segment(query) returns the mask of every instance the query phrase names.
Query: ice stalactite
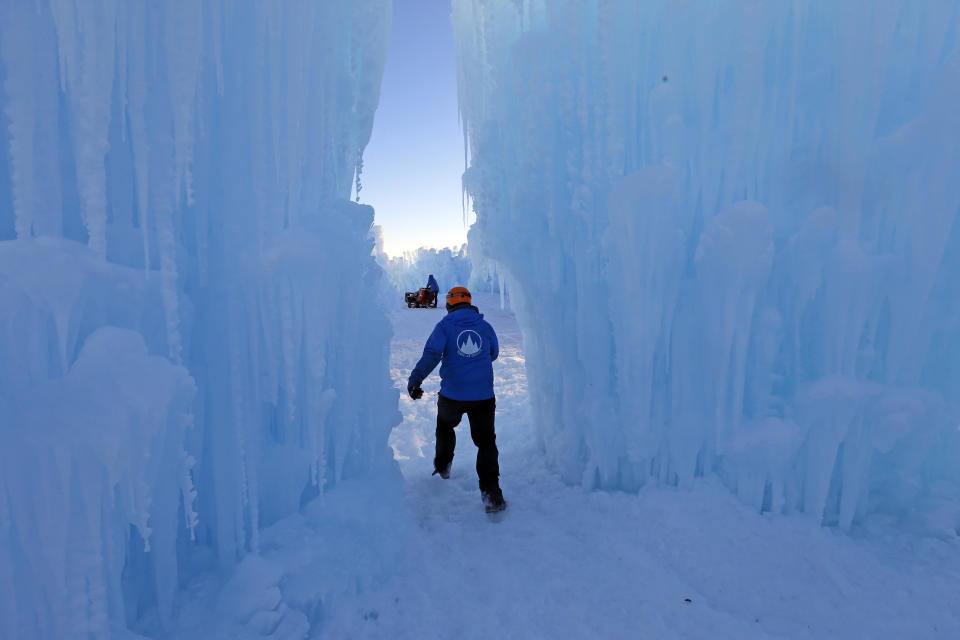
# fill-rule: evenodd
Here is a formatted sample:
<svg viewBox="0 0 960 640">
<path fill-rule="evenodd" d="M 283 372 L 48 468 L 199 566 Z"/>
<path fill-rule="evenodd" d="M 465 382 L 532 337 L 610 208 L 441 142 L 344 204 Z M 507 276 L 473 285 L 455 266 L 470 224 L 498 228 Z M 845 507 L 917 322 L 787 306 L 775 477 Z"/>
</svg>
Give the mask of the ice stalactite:
<svg viewBox="0 0 960 640">
<path fill-rule="evenodd" d="M 659 351 L 661 344 L 669 344 L 673 318 L 678 302 L 686 264 L 687 226 L 673 172 L 670 168 L 649 168 L 625 178 L 612 187 L 608 199 L 610 210 L 615 213 L 603 241 L 604 251 L 610 254 L 610 277 L 619 284 L 619 295 L 629 298 L 646 294 L 649 301 L 633 316 L 612 318 L 613 331 L 624 338 L 626 348 L 616 349 L 615 367 L 632 375 L 619 377 L 617 390 L 627 412 L 633 415 L 650 415 L 656 410 L 655 379 L 665 372 L 666 366 Z M 645 424 L 625 434 L 627 450 L 640 460 L 659 444 L 655 435 Z M 635 251 L 619 253 L 608 249 L 624 241 L 635 247 Z M 628 213 L 638 206 L 646 211 L 646 215 L 634 219 Z M 658 362 L 653 367 L 637 366 L 637 363 Z M 635 195 L 639 192 L 645 194 L 638 203 Z"/>
<path fill-rule="evenodd" d="M 57 118 L 56 50 L 40 47 L 32 53 L 33 65 L 26 65 L 20 57 L 21 52 L 29 48 L 31 39 L 38 37 L 49 38 L 54 32 L 49 20 L 49 8 L 42 4 L 35 6 L 21 2 L 11 2 L 0 8 L 0 56 L 6 68 L 6 93 L 11 96 L 4 112 L 9 121 L 14 218 L 14 230 L 18 238 L 29 238 L 35 235 L 60 236 L 62 224 L 57 212 L 60 206 L 60 174 L 56 162 L 56 140 L 51 128 L 39 125 Z"/>
<path fill-rule="evenodd" d="M 179 297 L 176 255 L 176 245 L 174 235 L 174 225 L 172 219 L 174 213 L 169 203 L 160 194 L 159 199 L 155 201 L 154 211 L 156 215 L 157 239 L 160 267 L 160 279 L 164 305 L 164 314 L 166 323 L 168 352 L 173 362 L 180 363 L 182 356 L 182 348 L 179 323 Z"/>
<path fill-rule="evenodd" d="M 311 482 L 322 496 L 326 482 L 326 426 L 327 416 L 336 399 L 336 392 L 332 389 L 326 389 L 316 401 L 317 405 L 311 413 L 315 418 L 316 424 L 308 425 L 307 435 L 310 441 L 313 452 L 313 459 L 311 465 Z M 318 371 L 313 371 L 312 376 L 315 384 L 324 377 L 322 368 Z"/>
<path fill-rule="evenodd" d="M 358 155 L 357 163 L 355 169 L 354 187 L 355 193 L 355 202 L 360 203 L 360 193 L 362 190 L 362 186 L 361 177 L 363 169 L 363 158 L 362 153 Z"/>
<path fill-rule="evenodd" d="M 134 5 L 127 13 L 127 31 L 129 42 L 127 49 L 128 60 L 125 66 L 130 77 L 126 83 L 128 87 L 126 117 L 128 122 L 136 195 L 136 202 L 143 249 L 143 262 L 145 270 L 149 271 L 151 267 L 150 231 L 150 161 L 148 147 L 147 118 L 148 87 L 146 9 L 143 5 Z"/>
<path fill-rule="evenodd" d="M 191 541 L 196 541 L 196 530 L 199 518 L 195 508 L 195 504 L 197 495 L 196 486 L 192 476 L 192 471 L 196 464 L 196 460 L 185 449 L 181 453 L 181 463 L 180 470 L 181 476 L 180 489 L 185 517 L 185 524 L 189 532 Z"/>
<path fill-rule="evenodd" d="M 281 104 L 285 107 L 282 119 L 286 142 L 286 151 L 282 166 L 284 178 L 288 186 L 287 207 L 290 223 L 296 223 L 303 194 L 303 182 L 306 176 L 302 174 L 303 159 L 310 147 L 308 137 L 310 115 L 308 111 L 309 102 L 308 97 L 311 85 L 311 79 L 316 72 L 311 68 L 309 56 L 295 55 L 287 55 L 285 59 L 286 87 L 286 94 Z M 308 13 L 303 20 L 297 20 L 285 25 L 285 36 L 290 45 L 290 51 L 314 51 L 315 30 L 311 28 L 316 9 L 312 3 L 306 3 L 303 10 Z"/>
<path fill-rule="evenodd" d="M 696 476 L 714 472 L 756 509 L 799 511 L 846 528 L 875 510 L 909 516 L 933 495 L 960 504 L 960 481 L 937 454 L 938 442 L 960 455 L 951 430 L 960 409 L 931 344 L 955 350 L 960 329 L 943 285 L 952 231 L 960 222 L 957 137 L 942 134 L 957 129 L 960 92 L 960 4 L 920 5 L 902 0 L 885 4 L 704 4 L 599 0 L 577 3 L 453 0 L 460 108 L 471 155 L 464 181 L 478 218 L 470 237 L 473 260 L 492 260 L 515 286 L 516 309 L 527 340 L 530 383 L 546 451 L 566 479 L 589 487 L 635 489 L 650 478 L 688 486 Z"/>
<path fill-rule="evenodd" d="M 187 206 L 194 206 L 194 188 L 191 168 L 195 146 L 194 113 L 197 108 L 197 92 L 203 52 L 202 30 L 203 26 L 203 3 L 190 0 L 172 0 L 163 4 L 166 19 L 165 28 L 168 70 L 173 110 L 175 173 L 174 189 L 178 206 L 185 194 Z"/>
<path fill-rule="evenodd" d="M 30 30 L 18 28 L 14 25 L 33 20 L 30 8 L 24 5 L 11 4 L 0 10 L 0 47 L 7 70 L 6 91 L 15 97 L 9 103 L 6 114 L 10 121 L 11 144 L 10 153 L 12 164 L 13 201 L 15 215 L 15 232 L 18 238 L 28 238 L 32 236 L 32 227 L 35 205 L 33 198 L 39 186 L 37 179 L 34 153 L 37 103 L 34 88 L 28 78 L 19 77 L 30 73 L 27 67 L 15 61 L 15 54 L 25 47 L 17 46 L 16 38 L 30 38 Z"/>
<path fill-rule="evenodd" d="M 115 0 L 106 0 L 81 8 L 74 7 L 74 3 L 61 0 L 51 0 L 58 39 L 61 43 L 61 71 L 64 78 L 63 83 L 70 107 L 71 126 L 75 127 L 73 142 L 82 213 L 90 248 L 101 257 L 106 257 L 107 205 L 105 159 L 109 149 L 108 135 L 110 122 L 116 43 L 117 4 Z"/>
<path fill-rule="evenodd" d="M 286 393 L 284 398 L 285 424 L 293 425 L 297 417 L 297 379 L 300 366 L 300 346 L 299 342 L 302 329 L 300 325 L 301 314 L 299 301 L 292 290 L 292 284 L 285 282 L 281 285 L 279 300 L 280 324 L 283 348 L 282 355 L 283 376 Z"/>
<path fill-rule="evenodd" d="M 705 318 L 710 318 L 704 348 L 700 354 L 702 375 L 707 382 L 704 401 L 713 408 L 716 421 L 714 430 L 716 451 L 722 455 L 730 445 L 733 431 L 741 417 L 748 343 L 756 301 L 769 276 L 773 259 L 772 232 L 769 213 L 763 206 L 755 203 L 738 203 L 719 213 L 701 235 L 694 259 L 698 273 L 702 274 L 698 280 Z"/>
</svg>

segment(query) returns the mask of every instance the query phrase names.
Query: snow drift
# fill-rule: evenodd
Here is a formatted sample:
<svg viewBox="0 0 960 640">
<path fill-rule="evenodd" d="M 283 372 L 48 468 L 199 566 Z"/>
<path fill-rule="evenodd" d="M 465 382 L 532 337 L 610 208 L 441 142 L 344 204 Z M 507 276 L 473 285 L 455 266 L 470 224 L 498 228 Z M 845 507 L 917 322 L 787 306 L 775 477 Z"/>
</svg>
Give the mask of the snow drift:
<svg viewBox="0 0 960 640">
<path fill-rule="evenodd" d="M 0 561 L 0 637 L 103 637 L 147 618 L 161 627 L 170 619 L 175 589 L 211 555 L 225 569 L 259 547 L 259 531 L 347 478 L 370 478 L 393 470 L 386 437 L 399 416 L 388 376 L 389 323 L 382 313 L 338 302 L 377 290 L 381 273 L 371 257 L 372 209 L 348 201 L 372 126 L 389 35 L 390 3 L 386 0 L 271 3 L 178 0 L 160 3 L 9 0 L 0 4 L 0 108 L 6 117 L 0 135 Z"/>
<path fill-rule="evenodd" d="M 528 373 L 542 440 L 551 460 L 568 481 L 591 487 L 634 489 L 652 479 L 687 486 L 696 475 L 715 472 L 747 502 L 763 510 L 799 511 L 846 528 L 868 512 L 917 517 L 928 531 L 953 536 L 960 526 L 958 402 L 960 342 L 960 110 L 960 3 L 867 2 L 819 3 L 625 1 L 453 0 L 460 101 L 470 145 L 470 165 L 463 178 L 478 217 L 469 249 L 494 261 L 507 273 L 528 353 Z"/>
</svg>

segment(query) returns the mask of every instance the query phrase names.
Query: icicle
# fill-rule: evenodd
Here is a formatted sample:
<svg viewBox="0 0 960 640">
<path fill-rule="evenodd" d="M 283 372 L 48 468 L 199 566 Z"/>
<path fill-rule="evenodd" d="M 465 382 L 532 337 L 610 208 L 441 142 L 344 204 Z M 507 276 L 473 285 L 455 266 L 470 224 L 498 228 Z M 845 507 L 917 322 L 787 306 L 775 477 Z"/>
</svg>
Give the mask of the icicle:
<svg viewBox="0 0 960 640">
<path fill-rule="evenodd" d="M 323 493 L 323 487 L 325 483 L 325 474 L 326 456 L 325 449 L 327 416 L 336 399 L 336 393 L 334 389 L 326 389 L 321 393 L 316 412 L 315 419 L 317 423 L 312 439 L 313 460 L 311 466 L 311 482 L 313 486 L 319 489 L 321 496 Z"/>
<path fill-rule="evenodd" d="M 468 211 L 468 192 L 466 182 L 462 176 L 461 181 L 461 193 L 462 219 L 464 227 L 467 227 Z M 463 136 L 464 160 L 464 177 L 466 176 L 468 169 L 468 135 L 466 121 L 464 118 L 462 130 Z M 458 114 L 460 113 L 458 109 Z"/>
<path fill-rule="evenodd" d="M 150 512 L 152 503 L 151 488 L 142 472 L 134 481 L 136 488 L 134 495 L 133 516 L 135 525 L 143 541 L 143 551 L 148 554 L 151 550 L 151 541 L 152 529 L 149 524 L 150 520 Z M 148 461 L 148 455 L 144 455 L 144 458 L 141 463 L 140 470 L 145 469 Z"/>
<path fill-rule="evenodd" d="M 110 109 L 114 75 L 116 40 L 116 0 L 105 0 L 99 3 L 83 3 L 83 10 L 74 13 L 72 3 L 61 0 L 53 0 L 58 39 L 67 57 L 61 61 L 65 66 L 67 95 L 71 110 L 78 184 L 84 221 L 88 234 L 88 244 L 95 254 L 102 258 L 106 258 L 106 229 L 107 207 L 105 159 L 109 146 L 108 138 L 110 118 Z"/>
<path fill-rule="evenodd" d="M 255 484 L 255 468 L 251 469 L 251 461 L 257 455 L 256 435 L 251 443 L 247 433 L 248 429 L 246 413 L 244 409 L 244 390 L 246 386 L 245 366 L 240 357 L 244 347 L 244 339 L 239 327 L 239 317 L 231 314 L 229 320 L 227 346 L 229 353 L 229 378 L 226 386 L 230 404 L 230 416 L 236 449 L 236 486 L 239 492 L 241 510 L 246 508 L 250 521 L 245 524 L 242 513 L 236 515 L 234 538 L 239 541 L 250 537 L 250 550 L 255 550 L 258 545 L 258 512 L 256 502 L 258 498 Z M 235 313 L 243 307 L 239 299 L 231 297 L 230 307 Z M 235 492 L 225 488 L 224 491 L 230 491 L 235 496 Z"/>
<path fill-rule="evenodd" d="M 164 307 L 169 355 L 172 361 L 176 364 L 182 363 L 182 345 L 179 327 L 180 320 L 179 309 L 178 273 L 176 259 L 176 241 L 174 235 L 174 227 L 172 205 L 162 199 L 155 207 L 157 227 L 157 239 L 160 257 L 161 287 L 161 293 Z"/>
<path fill-rule="evenodd" d="M 39 187 L 35 170 L 35 144 L 36 114 L 38 110 L 36 103 L 35 71 L 22 62 L 29 55 L 34 30 L 27 26 L 35 19 L 32 10 L 23 3 L 10 2 L 0 8 L 0 53 L 7 69 L 5 87 L 9 102 L 5 113 L 9 119 L 11 172 L 16 236 L 24 240 L 32 236 L 32 226 L 35 207 L 35 190 Z"/>
<path fill-rule="evenodd" d="M 267 75 L 267 98 L 270 102 L 270 125 L 268 129 L 271 134 L 272 145 L 269 151 L 272 157 L 271 165 L 273 169 L 272 184 L 278 195 L 281 180 L 282 166 L 280 159 L 282 155 L 281 151 L 285 142 L 283 119 L 283 95 L 280 89 L 282 85 L 279 78 L 282 74 L 277 73 Z M 282 51 L 286 48 L 281 43 L 283 39 L 283 12 L 281 4 L 269 5 L 273 11 L 269 14 L 266 22 L 268 41 L 268 51 L 270 58 L 267 63 L 272 67 L 280 67 L 283 61 Z M 274 195 L 269 200 L 274 203 L 279 199 Z"/>
<path fill-rule="evenodd" d="M 257 128 L 257 135 L 253 136 L 252 151 L 252 164 L 253 172 L 252 178 L 257 234 L 257 252 L 262 254 L 268 234 L 266 179 L 266 163 L 267 151 L 260 127 L 262 127 L 266 117 L 264 111 L 262 97 L 267 89 L 266 69 L 252 72 L 249 84 L 248 93 L 245 97 L 251 104 L 253 126 Z M 257 36 L 251 45 L 254 60 L 263 61 L 264 67 L 268 67 L 267 53 L 265 43 L 266 35 L 263 31 L 263 24 L 267 17 L 265 4 L 260 3 L 256 5 Z"/>
<path fill-rule="evenodd" d="M 68 527 L 72 534 L 69 543 L 65 560 L 65 581 L 67 597 L 66 609 L 71 631 L 79 636 L 107 637 L 108 614 L 106 604 L 106 588 L 102 568 L 103 562 L 101 538 L 101 521 L 102 495 L 97 488 L 85 491 L 85 495 L 74 496 Z M 85 487 L 77 487 L 82 494 Z M 85 506 L 88 512 L 80 513 Z"/>
<path fill-rule="evenodd" d="M 174 116 L 175 184 L 175 201 L 179 207 L 184 193 L 188 207 L 194 205 L 193 182 L 191 167 L 194 151 L 194 130 L 193 118 L 196 105 L 197 88 L 202 54 L 202 3 L 195 0 L 170 0 L 162 5 L 166 19 L 166 39 L 167 59 Z"/>
<path fill-rule="evenodd" d="M 259 447 L 259 435 L 257 431 L 261 426 L 252 420 L 249 428 L 253 431 L 252 437 L 245 439 L 246 448 L 244 452 L 245 468 L 246 473 L 244 478 L 247 484 L 247 503 L 249 518 L 250 551 L 256 555 L 260 550 L 260 475 L 258 466 L 260 454 Z"/>
<path fill-rule="evenodd" d="M 117 93 L 120 103 L 120 138 L 122 142 L 127 142 L 127 111 L 129 90 L 127 86 L 128 78 L 127 67 L 128 59 L 127 48 L 131 39 L 128 32 L 130 26 L 128 17 L 129 5 L 123 4 L 118 11 L 117 20 L 116 80 L 118 85 Z"/>
<path fill-rule="evenodd" d="M 146 65 L 146 23 L 145 8 L 142 3 L 132 3 L 127 6 L 130 41 L 127 51 L 130 58 L 126 66 L 131 76 L 128 82 L 129 92 L 127 109 L 130 125 L 131 147 L 137 204 L 144 259 L 144 270 L 149 273 L 151 266 L 149 218 L 150 188 L 150 166 L 148 137 L 146 121 L 147 88 L 146 83 L 148 76 Z"/>
<path fill-rule="evenodd" d="M 209 213 L 206 205 L 195 208 L 195 225 L 197 241 L 197 274 L 200 286 L 204 287 L 208 285 L 209 265 Z"/>
<path fill-rule="evenodd" d="M 60 84 L 61 93 L 68 93 L 71 84 L 70 78 L 74 65 L 79 65 L 78 58 L 76 5 L 74 0 L 50 0 L 50 6 L 57 33 L 57 45 L 59 56 Z"/>
<path fill-rule="evenodd" d="M 304 3 L 303 8 L 305 13 L 287 25 L 286 42 L 290 50 L 287 55 L 285 65 L 286 74 L 285 115 L 283 124 L 285 128 L 284 145 L 286 151 L 284 176 L 286 180 L 287 214 L 291 226 L 298 223 L 303 203 L 303 183 L 306 154 L 312 146 L 309 136 L 311 122 L 320 115 L 309 111 L 309 87 L 314 84 L 323 85 L 321 65 L 311 65 L 309 56 L 297 52 L 312 52 L 316 28 L 316 13 L 319 7 L 314 3 Z"/>
<path fill-rule="evenodd" d="M 195 509 L 197 495 L 197 491 L 192 476 L 192 471 L 196 464 L 195 459 L 182 449 L 180 455 L 180 493 L 186 528 L 189 532 L 191 541 L 196 540 L 196 527 L 199 522 L 199 517 Z"/>
<path fill-rule="evenodd" d="M 363 161 L 362 150 L 358 155 L 358 160 L 356 165 L 355 174 L 355 178 L 356 202 L 359 203 L 360 201 L 360 192 L 362 191 L 361 176 L 363 168 Z"/>
<path fill-rule="evenodd" d="M 285 280 L 281 285 L 280 303 L 280 327 L 282 334 L 283 377 L 285 405 L 286 410 L 285 415 L 286 425 L 294 425 L 296 418 L 297 392 L 298 342 L 300 330 L 295 307 L 299 306 L 299 302 L 290 282 Z"/>
<path fill-rule="evenodd" d="M 222 96 L 224 91 L 223 78 L 222 46 L 223 14 L 223 10 L 221 0 L 213 0 L 210 4 L 210 21 L 212 32 L 212 46 L 214 59 L 217 94 Z"/>
<path fill-rule="evenodd" d="M 505 298 L 505 281 L 502 273 L 498 268 L 497 273 L 499 279 L 500 299 L 500 309 L 506 309 Z"/>
</svg>

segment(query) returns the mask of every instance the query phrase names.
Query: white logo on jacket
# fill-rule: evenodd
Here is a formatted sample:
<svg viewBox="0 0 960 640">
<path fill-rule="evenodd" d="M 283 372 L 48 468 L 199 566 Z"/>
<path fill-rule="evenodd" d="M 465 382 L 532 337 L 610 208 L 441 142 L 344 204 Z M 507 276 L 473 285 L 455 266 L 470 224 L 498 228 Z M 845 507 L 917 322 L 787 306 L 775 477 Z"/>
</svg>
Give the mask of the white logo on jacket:
<svg viewBox="0 0 960 640">
<path fill-rule="evenodd" d="M 461 356 L 470 358 L 476 356 L 481 352 L 483 344 L 482 338 L 476 331 L 467 329 L 461 332 L 457 337 L 456 341 L 458 352 Z"/>
</svg>

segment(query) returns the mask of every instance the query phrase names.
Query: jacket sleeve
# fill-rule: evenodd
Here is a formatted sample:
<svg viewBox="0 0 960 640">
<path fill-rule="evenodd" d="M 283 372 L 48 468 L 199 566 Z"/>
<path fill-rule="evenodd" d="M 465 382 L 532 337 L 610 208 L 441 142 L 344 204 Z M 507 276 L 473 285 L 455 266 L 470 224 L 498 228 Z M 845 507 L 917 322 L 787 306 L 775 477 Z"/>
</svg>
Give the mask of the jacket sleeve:
<svg viewBox="0 0 960 640">
<path fill-rule="evenodd" d="M 497 336 L 495 331 L 492 326 L 490 326 L 491 342 L 491 359 L 492 361 L 497 359 L 499 354 L 499 345 Z"/>
<path fill-rule="evenodd" d="M 427 341 L 422 356 L 410 374 L 408 381 L 408 385 L 419 386 L 423 381 L 435 368 L 442 358 L 446 343 L 446 338 L 445 333 L 440 324 L 437 324 Z"/>
</svg>

